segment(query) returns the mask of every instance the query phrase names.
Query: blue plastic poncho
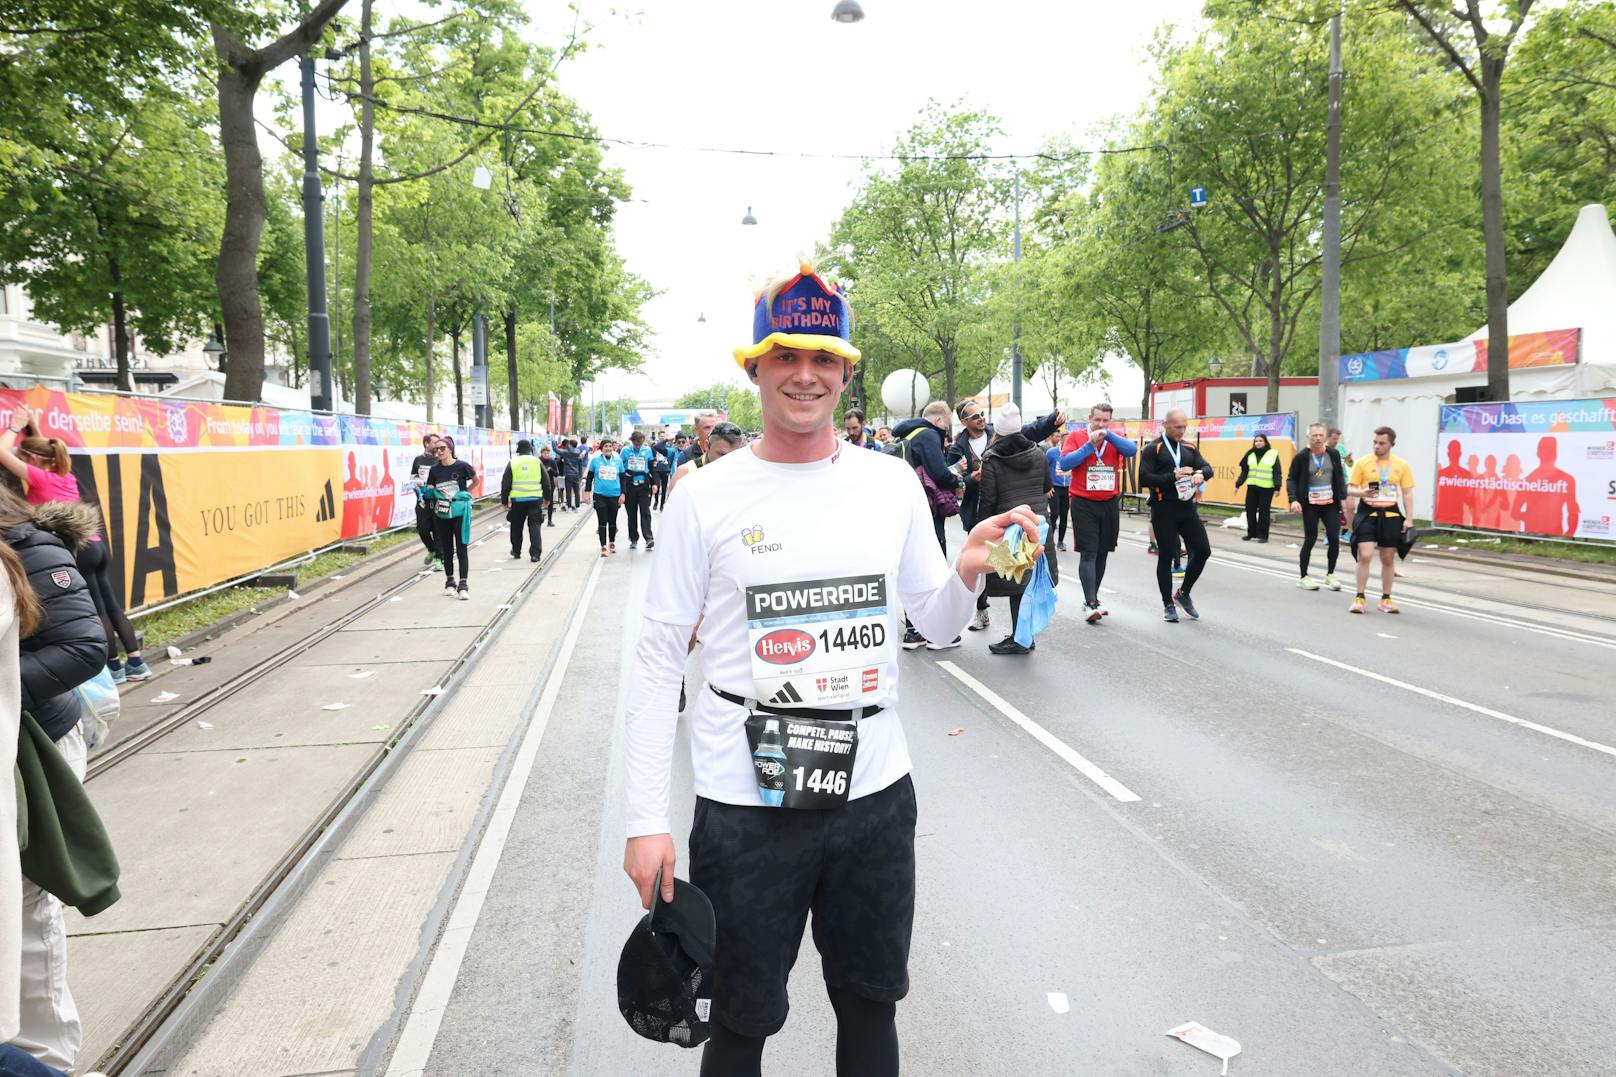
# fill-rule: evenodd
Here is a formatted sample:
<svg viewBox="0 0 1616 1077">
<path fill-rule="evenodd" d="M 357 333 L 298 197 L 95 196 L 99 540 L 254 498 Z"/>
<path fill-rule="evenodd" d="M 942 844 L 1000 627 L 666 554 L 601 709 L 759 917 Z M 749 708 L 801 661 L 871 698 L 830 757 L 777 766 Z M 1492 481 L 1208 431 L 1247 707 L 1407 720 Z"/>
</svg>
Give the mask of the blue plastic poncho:
<svg viewBox="0 0 1616 1077">
<path fill-rule="evenodd" d="M 1046 628 L 1053 619 L 1057 597 L 1048 565 L 1047 554 L 1041 553 L 1034 567 L 1032 577 L 1021 599 L 1014 636 L 1016 642 L 1025 647 L 1031 647 L 1035 636 Z M 1005 540 L 1020 543 L 1021 527 L 1013 524 L 1005 533 Z M 1048 537 L 1048 520 L 1039 522 L 1039 540 L 1041 545 Z"/>
</svg>

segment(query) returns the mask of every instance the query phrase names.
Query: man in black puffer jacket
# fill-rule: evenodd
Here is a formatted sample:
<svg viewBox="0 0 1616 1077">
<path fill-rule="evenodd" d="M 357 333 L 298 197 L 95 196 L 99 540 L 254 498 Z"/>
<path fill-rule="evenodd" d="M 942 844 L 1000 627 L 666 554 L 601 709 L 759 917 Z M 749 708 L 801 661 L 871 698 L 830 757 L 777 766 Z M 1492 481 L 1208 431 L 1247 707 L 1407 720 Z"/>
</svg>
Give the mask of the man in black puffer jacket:
<svg viewBox="0 0 1616 1077">
<path fill-rule="evenodd" d="M 40 629 L 20 643 L 21 707 L 30 712 L 50 739 L 59 742 L 79 725 L 80 709 L 74 689 L 97 674 L 107 663 L 107 639 L 84 579 L 76 567 L 74 550 L 98 530 L 94 511 L 80 502 L 57 502 L 31 507 L 8 492 L 0 506 L 0 522 L 5 540 L 20 557 L 45 613 Z"/>
</svg>

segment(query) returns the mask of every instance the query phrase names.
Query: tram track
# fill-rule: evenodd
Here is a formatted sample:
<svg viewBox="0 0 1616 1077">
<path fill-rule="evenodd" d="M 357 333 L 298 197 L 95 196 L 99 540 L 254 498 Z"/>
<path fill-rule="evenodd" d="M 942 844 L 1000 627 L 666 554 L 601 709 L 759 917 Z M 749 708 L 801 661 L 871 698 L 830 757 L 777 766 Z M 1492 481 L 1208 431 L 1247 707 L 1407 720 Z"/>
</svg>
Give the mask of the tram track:
<svg viewBox="0 0 1616 1077">
<path fill-rule="evenodd" d="M 591 517 L 580 513 L 567 529 L 549 543 L 542 560 L 523 574 L 508 595 L 439 678 L 445 695 L 423 697 L 393 729 L 266 874 L 222 926 L 92 1067 L 114 1077 L 138 1072 L 129 1067 L 156 1038 L 181 1005 L 271 899 L 297 873 L 337 818 L 362 807 L 383 783 L 373 781 L 399 745 L 445 696 L 489 639 L 512 614 L 517 601 L 548 575 L 566 546 Z M 173 733 L 186 728 L 276 670 L 372 613 L 425 577 L 418 572 L 348 610 L 334 620 L 301 637 L 211 689 L 180 710 L 108 749 L 90 762 L 86 783 L 137 757 Z M 497 523 L 473 541 L 483 541 L 504 529 Z"/>
</svg>

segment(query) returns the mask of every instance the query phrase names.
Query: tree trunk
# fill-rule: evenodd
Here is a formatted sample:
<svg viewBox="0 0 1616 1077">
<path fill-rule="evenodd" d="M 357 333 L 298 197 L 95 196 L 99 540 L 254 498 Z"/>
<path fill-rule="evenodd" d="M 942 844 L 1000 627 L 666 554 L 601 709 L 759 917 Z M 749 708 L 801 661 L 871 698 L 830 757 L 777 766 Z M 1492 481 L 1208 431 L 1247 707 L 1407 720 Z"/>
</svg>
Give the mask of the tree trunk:
<svg viewBox="0 0 1616 1077">
<path fill-rule="evenodd" d="M 359 59 L 361 104 L 360 127 L 361 148 L 357 185 L 356 219 L 357 223 L 353 310 L 353 369 L 355 385 L 354 397 L 356 414 L 368 416 L 371 412 L 372 383 L 370 346 L 371 320 L 369 291 L 372 260 L 373 235 L 372 228 L 373 202 L 372 188 L 374 127 L 373 82 L 370 45 L 373 0 L 362 0 Z"/>
<path fill-rule="evenodd" d="M 260 241 L 266 213 L 262 179 L 262 161 L 257 141 L 253 110 L 254 97 L 263 73 L 255 63 L 229 64 L 220 65 L 217 81 L 220 139 L 226 163 L 227 203 L 216 273 L 219 301 L 231 353 L 223 395 L 227 399 L 257 402 L 260 398 L 264 372 L 264 330 L 257 265 Z"/>
<path fill-rule="evenodd" d="M 1144 382 L 1144 387 L 1141 400 L 1140 416 L 1142 420 L 1148 420 L 1152 418 L 1151 404 L 1152 386 L 1151 370 L 1154 364 L 1149 358 L 1141 357 L 1140 366 Z"/>
<path fill-rule="evenodd" d="M 433 422 L 434 414 L 435 383 L 434 378 L 434 360 L 436 326 L 435 321 L 435 297 L 428 296 L 426 308 L 426 346 L 424 359 L 426 403 L 426 421 Z"/>
<path fill-rule="evenodd" d="M 116 388 L 124 392 L 133 392 L 128 333 L 127 312 L 123 294 L 120 287 L 121 277 L 118 260 L 114 257 L 109 259 L 109 274 L 115 288 L 111 295 L 113 322 L 114 350 L 116 362 Z"/>
<path fill-rule="evenodd" d="M 451 330 L 452 352 L 452 368 L 455 390 L 457 425 L 465 426 L 463 390 L 463 380 L 460 356 L 461 340 L 461 331 L 458 327 Z"/>
<path fill-rule="evenodd" d="M 944 398 L 952 408 L 955 398 L 956 356 L 954 346 L 950 346 L 942 348 L 945 382 L 945 391 Z"/>
<path fill-rule="evenodd" d="M 1510 375 L 1508 361 L 1508 298 L 1500 152 L 1500 86 L 1504 65 L 1504 57 L 1488 57 L 1484 52 L 1479 61 L 1482 75 L 1480 162 L 1485 245 L 1486 291 L 1488 314 L 1488 345 L 1487 396 L 1492 401 L 1508 401 L 1510 397 Z"/>
<path fill-rule="evenodd" d="M 516 313 L 513 307 L 504 313 L 504 323 L 507 360 L 508 385 L 511 428 L 512 432 L 521 430 L 520 413 L 519 379 L 517 361 Z"/>
</svg>

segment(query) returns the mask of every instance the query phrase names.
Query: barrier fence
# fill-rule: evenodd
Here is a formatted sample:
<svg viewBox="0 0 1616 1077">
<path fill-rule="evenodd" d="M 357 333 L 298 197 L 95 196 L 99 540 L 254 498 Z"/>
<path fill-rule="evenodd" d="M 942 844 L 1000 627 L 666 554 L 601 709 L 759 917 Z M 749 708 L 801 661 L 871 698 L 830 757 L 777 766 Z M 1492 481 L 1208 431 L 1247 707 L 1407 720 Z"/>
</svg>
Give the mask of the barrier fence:
<svg viewBox="0 0 1616 1077">
<path fill-rule="evenodd" d="M 1252 440 L 1258 434 L 1263 434 L 1278 453 L 1282 474 L 1287 471 L 1296 449 L 1297 417 L 1295 413 L 1265 413 L 1190 419 L 1184 437 L 1195 445 L 1214 470 L 1214 478 L 1207 484 L 1204 500 L 1211 503 L 1244 506 L 1244 492 L 1235 488 L 1242 460 L 1251 449 Z M 1143 448 L 1161 434 L 1161 420 L 1121 420 L 1111 423 L 1113 429 Z M 1128 467 L 1126 491 L 1138 493 L 1137 455 Z M 1285 506 L 1285 492 L 1282 486 L 1274 491 L 1273 502 Z"/>
<path fill-rule="evenodd" d="M 67 393 L 38 386 L 26 391 L 0 390 L 0 421 L 7 422 L 18 407 L 27 410 L 37 434 L 66 443 L 82 498 L 100 506 L 115 581 L 121 583 L 126 606 L 134 608 L 253 573 L 322 546 L 414 521 L 415 480 L 409 469 L 427 432 L 447 434 L 478 475 L 473 495 L 493 494 L 518 439 L 532 435 L 467 427 L 285 410 L 271 407 L 92 393 Z"/>
</svg>

